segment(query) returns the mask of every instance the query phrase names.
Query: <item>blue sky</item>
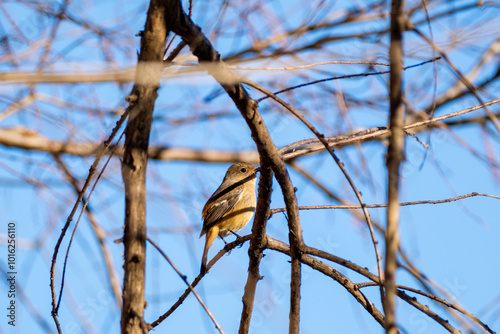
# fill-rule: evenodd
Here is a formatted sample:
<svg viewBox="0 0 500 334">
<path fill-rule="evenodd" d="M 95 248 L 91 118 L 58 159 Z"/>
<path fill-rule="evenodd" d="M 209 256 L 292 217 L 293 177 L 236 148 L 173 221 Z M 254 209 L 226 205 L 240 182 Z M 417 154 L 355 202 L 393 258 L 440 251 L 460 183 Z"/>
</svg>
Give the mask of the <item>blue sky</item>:
<svg viewBox="0 0 500 334">
<path fill-rule="evenodd" d="M 500 292 L 495 283 L 500 275 L 497 200 L 481 196 L 439 205 L 421 205 L 401 208 L 401 242 L 408 257 L 423 273 L 494 330 L 498 330 Z M 18 325 L 13 329 L 1 322 L 0 333 L 37 333 L 56 332 L 50 313 L 49 267 L 54 245 L 76 197 L 50 154 L 0 146 L 0 210 L 3 220 L 17 222 L 19 298 Z M 498 165 L 499 136 L 490 122 L 483 128 L 476 124 L 457 127 L 450 131 L 435 128 L 430 135 L 419 133 L 419 139 L 431 145 L 427 149 L 410 137 L 406 141 L 406 160 L 403 170 L 401 201 L 438 200 L 475 192 L 499 196 L 498 167 L 484 161 L 489 156 Z M 204 240 L 199 238 L 202 206 L 221 181 L 229 165 L 178 161 L 150 161 L 148 168 L 148 232 L 191 282 L 198 273 Z M 150 145 L 201 149 L 252 150 L 256 148 L 243 119 L 219 86 L 203 72 L 163 77 L 156 108 Z M 45 71 L 94 71 L 113 67 L 124 68 L 135 64 L 140 39 L 133 36 L 143 28 L 147 2 L 71 1 L 68 12 L 76 18 L 103 27 L 107 37 L 100 39 L 79 24 L 62 22 Z M 132 84 L 83 84 L 68 85 L 37 84 L 34 91 L 43 96 L 75 103 L 71 107 L 40 100 L 1 121 L 0 128 L 22 127 L 51 139 L 95 143 L 106 139 L 117 119 Z M 369 5 L 355 2 L 344 4 L 332 1 L 310 3 L 273 1 L 255 7 L 259 2 L 246 3 L 248 17 L 240 17 L 241 4 L 231 3 L 222 16 L 218 14 L 221 2 L 195 2 L 193 17 L 224 57 L 246 48 L 256 38 L 276 34 L 306 23 L 333 20 L 349 8 Z M 107 272 L 95 235 L 85 215 L 79 225 L 69 256 L 64 295 L 59 317 L 64 333 L 103 333 L 119 331 L 120 313 L 109 288 Z M 334 81 L 301 89 L 281 96 L 304 114 L 324 134 L 330 136 L 387 124 L 387 75 Z M 382 333 L 382 329 L 338 283 L 303 265 L 301 333 Z M 376 272 L 375 253 L 365 224 L 346 210 L 313 210 L 300 213 L 305 242 Z M 466 74 L 476 65 L 477 59 L 499 35 L 498 7 L 485 5 L 432 23 L 434 40 L 447 50 L 453 62 Z M 248 243 L 224 256 L 196 288 L 227 334 L 237 332 L 248 265 Z M 258 286 L 251 333 L 287 333 L 289 301 L 289 265 L 287 256 L 266 249 L 260 272 L 264 277 Z M 106 231 L 106 241 L 121 285 L 123 246 L 112 242 L 122 236 L 124 202 L 119 159 L 113 157 L 89 203 L 100 226 Z M 380 39 L 351 39 L 330 44 L 319 50 L 279 58 L 253 59 L 251 54 L 237 66 L 281 67 L 335 60 L 365 60 L 387 62 L 387 36 Z M 353 177 L 367 204 L 386 202 L 385 142 L 376 141 L 335 150 Z M 19 67 L 3 60 L 0 64 L 2 73 L 35 69 L 42 50 L 32 46 L 47 39 L 53 20 L 44 19 L 26 4 L 4 3 L 5 8 L 32 45 L 13 39 L 12 48 L 21 55 Z M 152 322 L 175 302 L 186 286 L 155 249 L 147 246 L 146 321 Z M 414 109 L 429 106 L 435 84 L 439 96 L 457 80 L 443 61 L 438 62 L 435 76 L 433 63 L 405 71 L 405 91 L 408 102 Z M 313 80 L 340 75 L 368 72 L 366 65 L 327 65 L 294 72 L 242 70 L 238 72 L 274 91 Z M 268 99 L 258 105 L 277 147 L 314 136 L 308 129 Z M 297 162 L 332 192 L 355 204 L 355 197 L 338 167 L 326 153 L 299 158 Z M 156 331 L 195 333 L 215 333 L 215 328 L 192 295 Z M 324 36 L 339 36 L 382 29 L 389 24 L 385 18 L 277 42 L 274 47 L 292 48 Z M 398 302 L 398 321 L 404 333 L 443 333 L 443 328 L 402 301 Z M 289 173 L 296 188 L 299 205 L 338 204 L 290 167 Z M 406 66 L 434 57 L 431 49 L 409 31 L 405 35 Z M 13 101 L 29 93 L 28 85 L 0 84 L 0 110 L 6 110 Z M 70 171 L 83 183 L 93 159 L 89 157 L 61 156 Z M 289 241 L 285 215 L 276 213 L 268 223 L 268 235 L 285 242 Z M 435 111 L 438 116 L 479 104 L 468 96 Z M 474 82 L 479 82 L 493 72 L 499 55 L 494 54 L 481 67 Z M 342 113 L 338 94 L 368 101 L 363 104 L 348 103 L 347 118 Z M 423 297 L 416 297 L 459 328 L 459 324 L 440 307 Z M 401 268 L 398 277 L 399 284 L 421 288 L 417 281 Z M 333 267 L 355 282 L 366 282 L 365 278 L 334 263 Z M 362 291 L 381 309 L 378 287 L 364 287 Z M 279 185 L 275 181 L 271 208 L 284 207 Z M 65 238 L 59 254 L 56 281 L 60 283 L 62 264 L 69 238 Z M 15 34 L 3 9 L 0 13 L 3 34 Z M 384 226 L 385 209 L 370 209 L 371 218 Z M 498 82 L 481 94 L 485 101 L 498 97 Z M 224 116 L 195 122 L 175 122 L 222 112 Z M 468 1 L 455 1 L 432 10 L 459 8 Z M 218 239 L 208 255 L 212 258 L 224 243 Z M 459 119 L 485 115 L 481 109 Z M 0 249 L 5 249 L 5 230 L 1 231 Z M 0 266 L 5 269 L 6 259 L 1 257 Z M 251 223 L 241 233 L 251 232 Z M 413 21 L 424 16 L 418 12 Z M 249 90 L 254 98 L 261 96 Z"/>
</svg>

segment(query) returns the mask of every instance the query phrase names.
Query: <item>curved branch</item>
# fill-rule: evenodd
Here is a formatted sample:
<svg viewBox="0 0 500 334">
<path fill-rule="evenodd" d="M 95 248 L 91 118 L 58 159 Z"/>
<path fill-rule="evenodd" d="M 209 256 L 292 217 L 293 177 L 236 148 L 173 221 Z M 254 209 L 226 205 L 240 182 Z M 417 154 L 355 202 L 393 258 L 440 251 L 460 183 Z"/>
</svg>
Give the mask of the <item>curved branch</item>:
<svg viewBox="0 0 500 334">
<path fill-rule="evenodd" d="M 58 308 L 56 299 L 55 282 L 55 267 L 60 246 L 73 218 L 76 211 L 82 200 L 100 161 L 108 149 L 113 139 L 127 118 L 129 113 L 132 108 L 129 108 L 122 116 L 108 138 L 103 144 L 103 148 L 97 153 L 94 161 L 89 170 L 89 173 L 86 179 L 78 197 L 72 209 L 72 210 L 65 223 L 61 233 L 56 243 L 52 257 L 50 273 L 50 282 L 52 301 L 52 309 L 51 313 L 59 333 L 62 333 L 58 318 Z"/>
<path fill-rule="evenodd" d="M 266 89 L 246 79 L 244 83 L 260 91 L 270 97 L 286 109 L 296 117 L 310 129 L 310 131 L 314 133 L 325 150 L 330 154 L 344 175 L 358 200 L 361 206 L 364 206 L 364 202 L 360 193 L 346 169 L 344 165 L 334 152 L 333 148 L 329 145 L 323 134 L 319 133 L 317 129 L 295 109 L 290 105 L 277 96 Z M 372 223 L 368 211 L 363 207 L 363 212 L 367 225 L 369 229 L 376 256 L 376 260 L 379 276 L 380 278 L 382 273 L 381 262 L 380 263 L 381 257 L 377 246 L 378 242 L 376 239 Z"/>
<path fill-rule="evenodd" d="M 366 296 L 362 293 L 359 290 L 353 282 L 333 268 L 309 255 L 302 255 L 301 262 L 313 268 L 332 278 L 343 286 L 366 310 L 383 328 L 386 328 L 386 322 L 384 316 Z M 280 241 L 267 236 L 267 248 L 271 249 L 290 255 L 290 250 L 289 246 Z M 377 275 L 373 275 L 373 279 L 377 279 Z M 312 248 L 307 247 L 308 251 Z"/>
<path fill-rule="evenodd" d="M 220 59 L 220 55 L 213 47 L 208 39 L 183 11 L 180 2 L 172 0 L 168 8 L 172 17 L 168 24 L 172 31 L 179 35 L 189 45 L 192 52 L 198 59 L 202 66 L 205 61 L 213 64 L 206 67 L 207 72 L 221 85 L 234 102 L 249 126 L 260 155 L 268 161 L 276 176 L 282 190 L 288 214 L 289 235 L 291 247 L 292 269 L 291 277 L 290 318 L 290 333 L 298 333 L 299 329 L 300 309 L 300 295 L 301 273 L 300 263 L 301 249 L 303 245 L 302 234 L 294 187 L 288 174 L 285 163 L 278 151 L 257 108 L 257 104 L 251 98 L 243 87 L 238 77 L 232 73 Z"/>
</svg>

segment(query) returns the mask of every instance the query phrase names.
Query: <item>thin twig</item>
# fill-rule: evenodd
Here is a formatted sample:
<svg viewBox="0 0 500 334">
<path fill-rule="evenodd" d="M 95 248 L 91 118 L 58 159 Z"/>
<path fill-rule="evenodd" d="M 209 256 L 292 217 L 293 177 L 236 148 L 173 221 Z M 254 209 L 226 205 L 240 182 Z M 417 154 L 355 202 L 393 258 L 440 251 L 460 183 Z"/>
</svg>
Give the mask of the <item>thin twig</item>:
<svg viewBox="0 0 500 334">
<path fill-rule="evenodd" d="M 496 199 L 500 199 L 500 197 L 492 195 L 475 192 L 468 194 L 441 200 L 427 200 L 407 202 L 403 202 L 398 205 L 402 206 L 406 206 L 426 204 L 439 204 L 452 202 L 466 198 L 479 196 L 488 197 Z M 361 209 L 364 207 L 360 205 L 318 205 L 316 206 L 299 206 L 299 210 L 305 210 L 328 209 L 346 209 L 350 210 L 357 209 Z M 385 208 L 389 205 L 385 204 L 368 204 L 363 206 L 366 208 Z M 279 208 L 270 210 L 271 216 L 277 213 L 286 211 L 286 208 Z"/>
<path fill-rule="evenodd" d="M 103 236 L 104 232 L 97 222 L 93 212 L 88 205 L 85 209 L 93 231 L 99 243 L 106 267 L 110 285 L 111 286 L 111 290 L 115 298 L 117 304 L 121 309 L 122 295 L 121 287 L 114 269 L 112 261 L 112 256 L 107 247 Z M 80 190 L 77 181 L 58 154 L 53 154 L 54 158 L 57 163 L 66 176 L 69 182 L 78 196 Z M 83 201 L 87 203 L 87 198 L 83 196 Z"/>
<path fill-rule="evenodd" d="M 50 275 L 50 281 L 52 300 L 52 309 L 51 313 L 59 333 L 62 333 L 58 319 L 57 321 L 58 309 L 56 299 L 55 284 L 54 280 L 56 259 L 58 254 L 59 249 L 66 232 L 69 227 L 75 213 L 87 189 L 100 161 L 109 147 L 116 134 L 128 116 L 132 108 L 127 108 L 127 109 L 118 121 L 107 140 L 104 141 L 102 148 L 97 154 L 91 167 L 90 167 L 88 175 L 86 180 L 69 216 L 68 217 L 55 246 L 51 264 Z"/>
<path fill-rule="evenodd" d="M 457 75 L 459 78 L 469 90 L 483 106 L 484 109 L 487 113 L 496 129 L 500 134 L 500 122 L 483 101 L 481 97 L 478 95 L 477 90 L 474 86 L 461 72 L 453 63 L 449 58 L 446 53 L 439 48 L 436 44 L 421 32 L 415 27 L 411 27 L 414 32 L 416 33 L 430 45 L 439 53 L 452 69 L 455 75 Z"/>
<path fill-rule="evenodd" d="M 278 67 L 245 67 L 241 66 L 229 65 L 228 68 L 236 70 L 254 70 L 277 71 L 287 71 L 301 69 L 305 69 L 320 66 L 334 64 L 357 64 L 370 65 L 374 66 L 375 65 L 388 66 L 391 64 L 385 63 L 376 62 L 362 61 L 327 61 L 323 62 L 296 66 Z"/>
<path fill-rule="evenodd" d="M 465 310 L 454 297 L 436 283 L 431 280 L 417 268 L 411 261 L 402 249 L 400 249 L 399 253 L 401 257 L 407 265 L 399 264 L 400 267 L 405 269 L 410 274 L 420 283 L 429 294 L 435 295 L 433 288 L 437 290 L 442 294 L 448 299 L 455 299 L 455 306 L 463 311 L 462 313 L 467 315 L 471 314 Z M 461 323 L 463 329 L 469 329 L 470 325 L 460 318 L 455 312 L 451 312 L 450 308 L 446 307 L 446 309 L 450 315 L 456 319 L 456 320 Z M 475 321 L 478 325 L 484 328 L 482 322 Z M 475 320 L 472 317 L 468 316 L 473 320 Z"/>
<path fill-rule="evenodd" d="M 278 91 L 274 93 L 276 95 L 292 90 L 323 82 L 326 82 L 336 80 L 353 78 L 358 77 L 366 77 L 370 76 L 386 74 L 390 73 L 390 69 L 386 71 L 369 72 L 354 74 L 352 74 L 327 78 L 313 81 L 298 85 L 294 86 Z M 439 60 L 442 57 L 435 57 L 435 58 L 412 65 L 406 67 L 402 66 L 403 70 L 410 69 L 416 67 Z M 271 96 L 267 95 L 255 101 L 259 103 L 264 100 Z"/>
<path fill-rule="evenodd" d="M 146 240 L 152 244 L 171 266 L 178 275 L 185 283 L 195 296 L 198 301 L 204 309 L 214 324 L 221 334 L 223 334 L 224 333 L 221 327 L 218 323 L 213 315 L 203 301 L 199 295 L 194 289 L 192 285 L 190 284 L 186 278 L 186 276 L 182 274 L 162 249 L 152 240 L 147 236 L 146 235 Z"/>
<path fill-rule="evenodd" d="M 376 127 L 356 132 L 353 134 L 342 135 L 333 137 L 325 137 L 331 147 L 337 147 L 343 146 L 357 142 L 362 141 L 374 140 L 376 138 L 384 138 L 389 134 L 389 130 L 384 127 Z M 287 160 L 324 150 L 325 150 L 324 145 L 316 138 L 312 138 L 299 141 L 288 145 L 281 148 L 280 151 L 286 161 Z M 500 103 L 500 98 L 486 102 L 482 105 L 477 105 L 473 107 L 430 119 L 417 122 L 406 125 L 402 128 L 406 131 L 411 129 L 415 129 L 425 127 L 430 124 L 437 123 L 443 120 L 463 115 L 490 105 Z"/>
<path fill-rule="evenodd" d="M 69 258 L 69 253 L 77 228 L 82 217 L 84 212 L 85 212 L 91 197 L 107 166 L 113 156 L 114 151 L 116 150 L 117 146 L 114 146 L 112 151 L 101 170 L 96 179 L 91 189 L 89 194 L 84 203 L 74 227 L 66 252 L 63 268 L 61 280 L 61 289 L 60 287 L 59 297 L 57 305 L 57 309 L 59 309 L 62 298 L 64 284 L 68 258 Z M 117 141 L 120 142 L 125 132 L 122 133 Z"/>
<path fill-rule="evenodd" d="M 150 325 L 151 329 L 156 327 L 175 311 L 184 301 L 197 285 L 203 277 L 205 275 L 200 273 L 190 285 L 169 310 L 162 315 Z M 214 257 L 207 265 L 207 273 L 214 264 L 218 262 L 220 258 L 238 246 L 251 239 L 251 235 L 247 235 L 239 238 L 232 242 L 227 244 L 224 248 L 217 253 Z"/>
</svg>

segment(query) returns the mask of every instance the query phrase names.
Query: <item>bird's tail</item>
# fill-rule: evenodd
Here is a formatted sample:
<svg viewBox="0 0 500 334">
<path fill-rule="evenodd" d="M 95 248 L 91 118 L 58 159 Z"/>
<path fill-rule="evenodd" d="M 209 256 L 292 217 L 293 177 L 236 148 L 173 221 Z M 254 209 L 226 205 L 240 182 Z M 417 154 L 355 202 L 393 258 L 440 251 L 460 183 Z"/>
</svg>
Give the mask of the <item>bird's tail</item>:
<svg viewBox="0 0 500 334">
<path fill-rule="evenodd" d="M 207 259 L 208 251 L 211 246 L 218 235 L 219 233 L 219 227 L 215 225 L 207 231 L 206 236 L 206 240 L 203 254 L 202 258 L 201 271 L 200 269 L 201 274 L 205 274 L 207 269 Z"/>
</svg>

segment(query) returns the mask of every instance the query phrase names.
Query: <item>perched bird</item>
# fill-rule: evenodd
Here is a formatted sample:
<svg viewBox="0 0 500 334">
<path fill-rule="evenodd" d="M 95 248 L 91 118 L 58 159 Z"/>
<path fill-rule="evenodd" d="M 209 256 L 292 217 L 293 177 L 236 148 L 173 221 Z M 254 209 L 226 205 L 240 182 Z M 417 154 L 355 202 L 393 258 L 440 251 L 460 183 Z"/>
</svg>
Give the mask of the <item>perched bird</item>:
<svg viewBox="0 0 500 334">
<path fill-rule="evenodd" d="M 221 184 L 208 200 L 203 209 L 202 214 L 204 221 L 200 237 L 206 234 L 206 240 L 202 260 L 201 269 L 201 273 L 206 273 L 207 255 L 208 251 L 217 236 L 223 237 L 235 232 L 243 228 L 251 220 L 256 208 L 256 197 L 255 193 L 256 175 L 257 169 L 252 165 L 248 163 L 236 163 L 229 167 Z"/>
</svg>

